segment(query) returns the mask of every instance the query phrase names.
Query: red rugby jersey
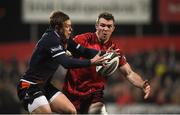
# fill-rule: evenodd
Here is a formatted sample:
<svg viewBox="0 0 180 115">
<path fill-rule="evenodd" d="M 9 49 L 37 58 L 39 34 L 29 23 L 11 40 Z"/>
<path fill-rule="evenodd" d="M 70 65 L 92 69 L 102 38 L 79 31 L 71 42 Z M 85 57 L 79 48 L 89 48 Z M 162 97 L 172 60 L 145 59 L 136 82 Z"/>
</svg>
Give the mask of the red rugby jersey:
<svg viewBox="0 0 180 115">
<path fill-rule="evenodd" d="M 85 96 L 98 90 L 104 90 L 104 86 L 105 84 L 106 78 L 100 75 L 96 72 L 96 70 L 95 66 L 89 66 L 91 67 L 73 69 L 69 69 L 65 78 L 65 80 L 63 88 L 68 94 L 76 96 Z M 99 50 L 106 50 L 113 44 L 114 44 L 114 48 L 112 49 L 117 49 L 116 45 L 110 40 L 107 43 L 103 44 L 103 45 L 98 42 L 98 39 L 95 33 L 84 33 L 86 34 L 77 35 L 74 40 L 78 43 L 88 48 L 93 48 Z M 121 66 L 125 64 L 126 62 L 126 60 L 121 51 L 120 53 L 120 58 L 119 65 Z"/>
</svg>

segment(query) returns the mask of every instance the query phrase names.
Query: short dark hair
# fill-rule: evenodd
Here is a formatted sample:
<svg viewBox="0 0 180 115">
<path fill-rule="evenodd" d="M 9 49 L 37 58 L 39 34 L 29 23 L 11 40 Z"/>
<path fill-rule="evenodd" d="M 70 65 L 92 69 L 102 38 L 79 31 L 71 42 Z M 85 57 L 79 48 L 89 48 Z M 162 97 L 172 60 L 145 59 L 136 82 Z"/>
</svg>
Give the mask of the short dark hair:
<svg viewBox="0 0 180 115">
<path fill-rule="evenodd" d="M 100 13 L 96 21 L 97 24 L 100 18 L 103 18 L 107 20 L 113 20 L 114 24 L 115 22 L 114 16 L 110 13 L 108 12 L 102 12 L 104 13 Z"/>
<path fill-rule="evenodd" d="M 62 29 L 63 25 L 63 24 L 65 21 L 70 19 L 68 15 L 60 11 L 53 11 L 50 15 L 49 19 L 49 23 L 52 28 L 55 28 L 56 25 L 60 26 Z"/>
</svg>

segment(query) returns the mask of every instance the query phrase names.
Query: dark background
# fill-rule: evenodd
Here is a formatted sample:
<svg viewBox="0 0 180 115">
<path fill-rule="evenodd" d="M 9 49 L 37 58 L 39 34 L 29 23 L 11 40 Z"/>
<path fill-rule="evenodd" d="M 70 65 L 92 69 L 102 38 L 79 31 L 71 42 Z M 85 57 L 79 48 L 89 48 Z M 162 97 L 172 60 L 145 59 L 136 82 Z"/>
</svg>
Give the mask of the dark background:
<svg viewBox="0 0 180 115">
<path fill-rule="evenodd" d="M 30 41 L 30 29 L 32 25 L 28 24 L 24 24 L 21 20 L 21 0 L 0 0 L 0 43 L 12 42 L 21 41 Z M 131 36 L 131 35 L 135 36 L 139 35 L 139 31 L 138 33 L 139 27 L 142 31 L 140 32 L 141 36 L 150 35 L 175 35 L 179 34 L 180 27 L 180 23 L 161 23 L 159 20 L 159 10 L 158 8 L 159 4 L 159 0 L 153 0 L 151 1 L 152 7 L 151 23 L 147 25 L 148 24 L 144 25 L 122 24 L 116 25 L 116 28 L 113 35 L 116 36 L 122 36 L 120 35 Z M 74 24 L 73 26 L 75 35 L 81 33 L 86 32 L 90 30 L 95 30 L 94 25 L 90 24 Z M 36 26 L 38 30 L 38 37 L 39 39 L 41 35 L 45 30 L 48 26 L 47 24 L 37 24 Z"/>
<path fill-rule="evenodd" d="M 125 53 L 127 53 L 126 57 L 133 70 L 139 74 L 145 79 L 148 79 L 152 89 L 150 98 L 148 100 L 144 100 L 142 90 L 135 87 L 126 80 L 117 72 L 111 77 L 108 80 L 104 95 L 108 113 L 119 113 L 123 114 L 132 113 L 159 113 L 180 113 L 180 77 L 180 41 L 179 37 L 180 25 L 180 21 L 176 23 L 162 23 L 159 19 L 159 5 L 160 0 L 151 0 L 152 11 L 150 24 L 139 25 L 133 24 L 120 24 L 116 26 L 113 36 L 119 45 L 123 46 Z M 17 96 L 16 88 L 21 75 L 25 72 L 28 66 L 28 62 L 31 56 L 32 51 L 36 42 L 44 32 L 48 26 L 47 24 L 26 24 L 21 21 L 21 0 L 0 0 L 0 114 L 11 113 L 21 114 L 22 113 L 28 113 L 23 108 Z M 90 24 L 74 24 L 73 27 L 74 31 L 74 35 L 90 31 L 95 31 L 94 25 Z M 56 72 L 53 83 L 59 88 L 62 88 L 64 77 L 67 70 L 63 69 Z M 132 48 L 135 53 L 130 53 Z M 31 30 L 35 30 L 34 33 L 33 35 Z"/>
</svg>

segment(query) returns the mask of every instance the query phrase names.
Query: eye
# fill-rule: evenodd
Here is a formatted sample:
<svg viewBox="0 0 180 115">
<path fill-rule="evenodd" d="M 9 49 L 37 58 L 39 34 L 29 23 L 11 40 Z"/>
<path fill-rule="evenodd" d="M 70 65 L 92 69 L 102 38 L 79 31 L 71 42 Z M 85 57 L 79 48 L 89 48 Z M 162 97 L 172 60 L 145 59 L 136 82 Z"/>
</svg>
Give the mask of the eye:
<svg viewBox="0 0 180 115">
<path fill-rule="evenodd" d="M 107 26 L 109 29 L 113 27 L 112 25 L 107 25 Z"/>
<path fill-rule="evenodd" d="M 100 24 L 101 27 L 105 27 L 107 25 L 103 24 Z"/>
<path fill-rule="evenodd" d="M 108 25 L 104 24 L 100 24 L 101 27 L 108 27 L 110 29 L 114 26 L 110 24 Z"/>
</svg>

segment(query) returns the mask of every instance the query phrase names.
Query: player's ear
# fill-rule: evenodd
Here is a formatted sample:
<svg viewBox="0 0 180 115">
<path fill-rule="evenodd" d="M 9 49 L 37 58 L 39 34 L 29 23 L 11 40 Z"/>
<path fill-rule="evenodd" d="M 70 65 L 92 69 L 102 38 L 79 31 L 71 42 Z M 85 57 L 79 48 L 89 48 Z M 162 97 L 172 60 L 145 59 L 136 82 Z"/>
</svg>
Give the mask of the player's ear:
<svg viewBox="0 0 180 115">
<path fill-rule="evenodd" d="M 60 29 L 59 25 L 55 25 L 55 29 L 58 30 Z"/>
<path fill-rule="evenodd" d="M 115 30 L 115 26 L 113 26 L 113 32 Z"/>
<path fill-rule="evenodd" d="M 97 18 L 95 24 L 95 25 L 96 30 L 99 22 L 99 18 Z"/>
<path fill-rule="evenodd" d="M 60 28 L 60 25 L 55 25 L 55 29 L 61 33 L 63 33 L 63 28 Z"/>
<path fill-rule="evenodd" d="M 97 29 L 98 25 L 97 21 L 95 24 L 95 28 Z"/>
</svg>

